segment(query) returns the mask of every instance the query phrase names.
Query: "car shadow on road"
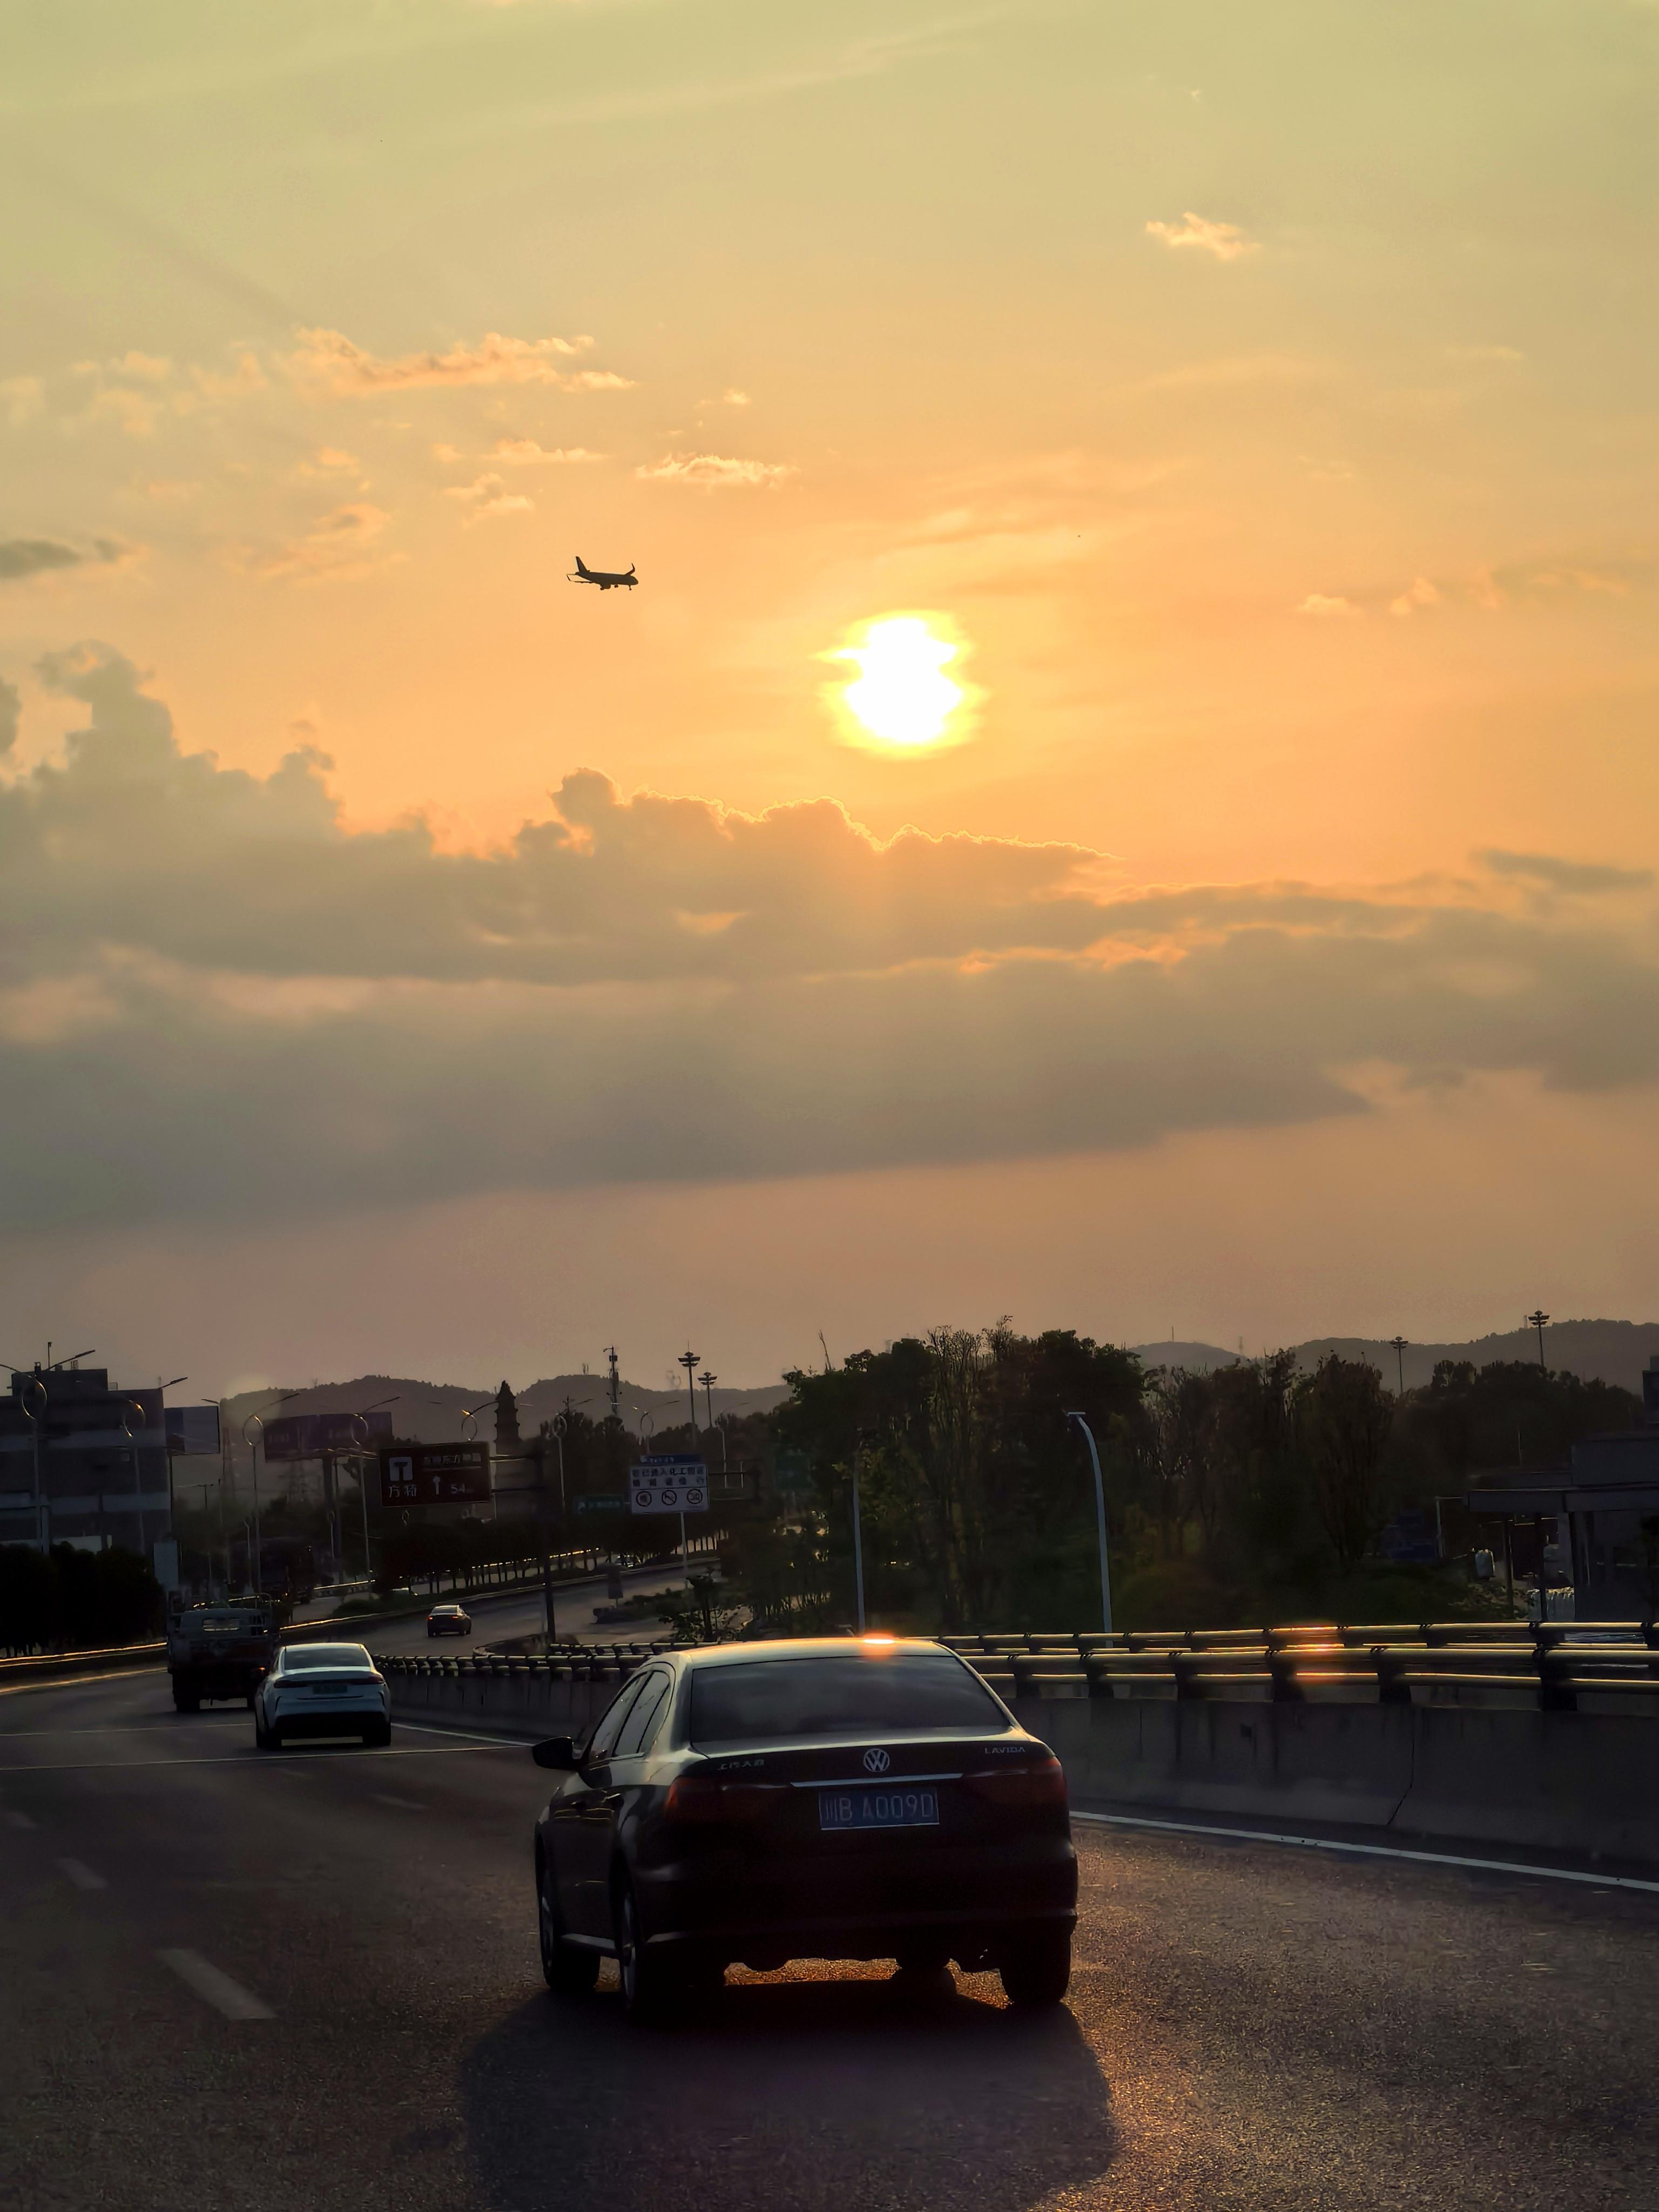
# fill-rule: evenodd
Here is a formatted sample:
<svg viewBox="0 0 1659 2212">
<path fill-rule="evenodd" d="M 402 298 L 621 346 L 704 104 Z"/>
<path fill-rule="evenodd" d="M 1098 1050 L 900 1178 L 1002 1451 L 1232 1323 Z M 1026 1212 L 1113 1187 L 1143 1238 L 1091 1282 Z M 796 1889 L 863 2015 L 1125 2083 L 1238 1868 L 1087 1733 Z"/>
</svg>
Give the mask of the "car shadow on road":
<svg viewBox="0 0 1659 2212">
<path fill-rule="evenodd" d="M 795 1976 L 736 1984 L 698 2004 L 694 2019 L 664 2030 L 629 2029 L 616 1996 L 604 1990 L 580 2002 L 536 1997 L 480 2039 L 465 2057 L 460 2080 L 470 2154 L 485 2204 L 508 2212 L 579 2204 L 590 2212 L 835 2212 L 974 2203 L 975 2212 L 1017 2212 L 1105 2173 L 1116 2147 L 1109 2086 L 1070 2011 L 1025 2015 L 1002 2008 L 990 1977 L 959 1983 L 957 1992 L 918 2007 L 882 1978 L 810 1978 Z"/>
</svg>

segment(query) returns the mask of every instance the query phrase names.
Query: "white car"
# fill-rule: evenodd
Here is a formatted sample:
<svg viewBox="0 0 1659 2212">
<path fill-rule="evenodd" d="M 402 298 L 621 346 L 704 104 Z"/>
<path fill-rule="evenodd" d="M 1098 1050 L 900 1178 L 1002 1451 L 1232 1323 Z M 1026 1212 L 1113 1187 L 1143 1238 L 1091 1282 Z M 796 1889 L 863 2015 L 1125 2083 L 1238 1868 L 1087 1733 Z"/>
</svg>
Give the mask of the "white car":
<svg viewBox="0 0 1659 2212">
<path fill-rule="evenodd" d="M 253 1703 L 256 1746 L 270 1751 L 296 1737 L 359 1736 L 365 1746 L 384 1747 L 391 1741 L 389 1689 L 364 1645 L 321 1643 L 283 1648 L 257 1692 Z"/>
</svg>

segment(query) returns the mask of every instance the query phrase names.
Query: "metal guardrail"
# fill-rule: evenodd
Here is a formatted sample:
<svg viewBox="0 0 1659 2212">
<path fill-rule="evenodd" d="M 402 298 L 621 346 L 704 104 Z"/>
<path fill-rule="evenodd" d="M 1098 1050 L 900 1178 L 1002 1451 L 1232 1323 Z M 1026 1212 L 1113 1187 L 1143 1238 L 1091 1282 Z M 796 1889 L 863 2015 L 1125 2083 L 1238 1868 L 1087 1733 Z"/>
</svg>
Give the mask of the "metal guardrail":
<svg viewBox="0 0 1659 2212">
<path fill-rule="evenodd" d="M 1517 1623 L 1338 1625 L 1168 1634 L 988 1635 L 943 1638 L 1005 1696 L 1322 1704 L 1466 1705 L 1565 1711 L 1626 1712 L 1659 1717 L 1659 1626 L 1650 1621 L 1589 1624 L 1553 1622 L 1529 1628 Z"/>
<path fill-rule="evenodd" d="M 642 1666 L 665 1647 L 636 1643 L 561 1647 L 553 1656 L 479 1652 L 429 1656 L 371 1653 L 375 1664 L 384 1674 L 405 1677 L 437 1677 L 453 1680 L 540 1678 L 552 1681 L 620 1681 Z"/>
</svg>

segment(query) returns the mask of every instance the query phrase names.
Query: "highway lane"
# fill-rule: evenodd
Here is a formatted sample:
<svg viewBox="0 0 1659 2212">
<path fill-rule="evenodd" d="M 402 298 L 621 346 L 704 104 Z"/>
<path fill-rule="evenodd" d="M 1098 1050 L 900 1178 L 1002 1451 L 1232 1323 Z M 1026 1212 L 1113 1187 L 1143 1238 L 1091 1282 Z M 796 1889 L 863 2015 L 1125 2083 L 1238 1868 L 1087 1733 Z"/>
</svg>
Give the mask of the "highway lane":
<svg viewBox="0 0 1659 2212">
<path fill-rule="evenodd" d="M 388 1753 L 325 1747 L 260 1758 L 240 1708 L 175 1717 L 159 1674 L 0 1695 L 0 2206 L 147 2212 L 210 2203 L 216 2212 L 1036 2212 L 1194 2207 L 1304 2212 L 1572 2205 L 1575 2212 L 1654 2212 L 1659 2165 L 1651 2084 L 1658 2057 L 1659 1899 L 1388 1862 L 1346 1862 L 1219 1839 L 1080 1830 L 1085 1911 L 1072 2005 L 1048 2020 L 1009 2014 L 988 1976 L 929 2006 L 907 2010 L 878 1968 L 739 1975 L 680 2030 L 629 2033 L 610 1993 L 565 2006 L 540 1988 L 528 1885 L 528 1828 L 545 1782 L 520 1748 L 400 1726 Z"/>
<path fill-rule="evenodd" d="M 475 1627 L 471 1638 L 428 1639 L 424 1618 L 377 1625 L 371 1617 L 356 1632 L 380 1651 L 403 1652 L 476 1649 L 499 1638 L 539 1632 L 544 1618 L 540 1589 L 495 1595 L 478 1594 L 470 1600 L 458 1592 L 453 1600 L 467 1607 Z M 606 1642 L 647 1639 L 654 1632 L 652 1623 L 607 1625 L 595 1623 L 594 1611 L 608 1603 L 606 1578 L 602 1575 L 580 1583 L 555 1589 L 555 1620 L 557 1634 Z M 624 1572 L 624 1593 L 677 1589 L 679 1582 L 678 1567 L 658 1565 Z M 452 1602 L 448 1593 L 432 1601 Z"/>
</svg>

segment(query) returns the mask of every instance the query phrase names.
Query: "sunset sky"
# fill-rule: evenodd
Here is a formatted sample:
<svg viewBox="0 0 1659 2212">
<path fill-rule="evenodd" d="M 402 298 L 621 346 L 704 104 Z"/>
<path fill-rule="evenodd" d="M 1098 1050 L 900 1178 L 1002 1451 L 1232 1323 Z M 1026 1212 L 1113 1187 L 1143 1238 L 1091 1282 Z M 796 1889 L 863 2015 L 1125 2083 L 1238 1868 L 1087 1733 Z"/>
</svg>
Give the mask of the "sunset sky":
<svg viewBox="0 0 1659 2212">
<path fill-rule="evenodd" d="M 1320 1332 L 1451 1337 L 1556 1316 L 1659 1311 L 1658 647 L 1659 9 L 1641 0 L 1170 0 L 1158 6 L 732 0 L 57 0 L 14 7 L 0 35 L 0 1353 L 93 1344 L 131 1380 L 189 1369 L 192 1390 L 375 1370 L 525 1382 L 619 1346 L 625 1371 L 656 1383 L 689 1340 L 733 1384 L 945 1321 L 1262 1346 Z M 912 743 L 871 731 L 846 692 L 893 679 Z M 641 585 L 605 594 L 566 580 L 578 554 Z"/>
</svg>

